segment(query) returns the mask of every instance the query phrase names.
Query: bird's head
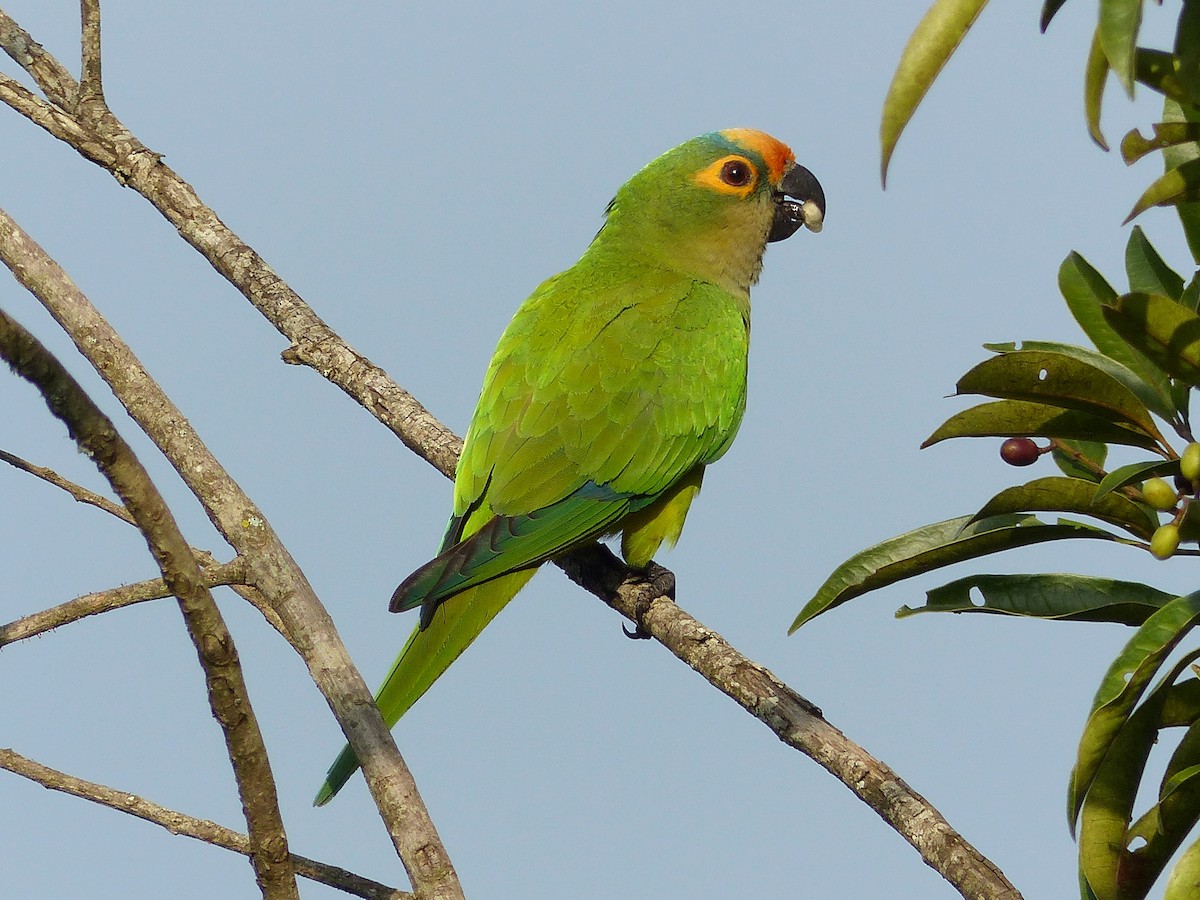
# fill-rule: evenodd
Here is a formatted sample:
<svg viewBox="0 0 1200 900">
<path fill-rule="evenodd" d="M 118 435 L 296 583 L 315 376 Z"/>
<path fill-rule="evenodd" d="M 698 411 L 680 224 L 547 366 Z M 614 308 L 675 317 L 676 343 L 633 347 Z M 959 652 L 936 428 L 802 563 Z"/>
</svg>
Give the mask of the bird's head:
<svg viewBox="0 0 1200 900">
<path fill-rule="evenodd" d="M 615 245 L 620 251 L 687 274 L 717 283 L 730 290 L 746 293 L 759 276 L 765 244 L 790 237 L 803 226 L 818 232 L 824 219 L 825 199 L 821 185 L 808 169 L 796 164 L 791 148 L 763 132 L 750 129 L 729 129 L 696 137 L 658 157 L 625 183 L 608 207 L 606 223 L 597 237 L 597 245 Z"/>
</svg>

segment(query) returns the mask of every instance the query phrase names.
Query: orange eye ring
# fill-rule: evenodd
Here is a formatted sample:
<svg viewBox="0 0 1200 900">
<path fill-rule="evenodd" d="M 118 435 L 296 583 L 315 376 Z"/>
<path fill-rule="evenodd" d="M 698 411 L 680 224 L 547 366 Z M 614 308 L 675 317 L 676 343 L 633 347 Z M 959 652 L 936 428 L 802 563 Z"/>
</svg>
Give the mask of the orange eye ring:
<svg viewBox="0 0 1200 900">
<path fill-rule="evenodd" d="M 696 182 L 718 193 L 743 197 L 749 196 L 757 187 L 760 177 L 758 167 L 746 157 L 739 154 L 732 154 L 717 160 L 695 175 Z"/>
</svg>

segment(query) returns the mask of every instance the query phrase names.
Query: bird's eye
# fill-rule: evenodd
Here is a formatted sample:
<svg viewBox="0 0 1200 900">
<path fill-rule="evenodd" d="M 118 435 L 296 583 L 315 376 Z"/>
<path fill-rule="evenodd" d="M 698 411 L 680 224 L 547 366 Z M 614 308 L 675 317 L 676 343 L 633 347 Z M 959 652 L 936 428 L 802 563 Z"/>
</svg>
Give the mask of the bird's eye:
<svg viewBox="0 0 1200 900">
<path fill-rule="evenodd" d="M 754 173 L 752 166 L 744 160 L 735 159 L 725 162 L 720 171 L 720 177 L 723 182 L 734 187 L 744 187 L 752 180 Z"/>
</svg>

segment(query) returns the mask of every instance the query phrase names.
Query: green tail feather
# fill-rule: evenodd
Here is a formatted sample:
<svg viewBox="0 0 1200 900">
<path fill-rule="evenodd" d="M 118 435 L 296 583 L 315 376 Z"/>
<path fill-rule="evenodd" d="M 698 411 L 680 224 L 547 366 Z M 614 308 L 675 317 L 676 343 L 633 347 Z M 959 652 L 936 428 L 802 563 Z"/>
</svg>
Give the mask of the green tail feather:
<svg viewBox="0 0 1200 900">
<path fill-rule="evenodd" d="M 376 702 L 389 729 L 395 724 L 473 641 L 492 619 L 532 577 L 537 569 L 528 569 L 509 574 L 469 589 L 443 602 L 428 628 L 414 630 L 376 695 Z M 314 806 L 321 806 L 331 800 L 360 766 L 348 744 L 335 760 L 314 800 Z"/>
</svg>

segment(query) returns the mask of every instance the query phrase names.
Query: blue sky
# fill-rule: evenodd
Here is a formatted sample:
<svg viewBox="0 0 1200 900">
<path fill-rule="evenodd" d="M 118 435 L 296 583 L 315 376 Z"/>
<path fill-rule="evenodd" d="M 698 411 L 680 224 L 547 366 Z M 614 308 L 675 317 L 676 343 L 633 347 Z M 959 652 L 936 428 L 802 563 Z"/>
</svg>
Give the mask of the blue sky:
<svg viewBox="0 0 1200 900">
<path fill-rule="evenodd" d="M 1037 33 L 1038 4 L 992 4 L 934 88 L 897 148 L 886 193 L 878 185 L 878 112 L 901 47 L 927 4 L 918 2 L 610 4 L 166 4 L 129 0 L 105 6 L 105 92 L 115 112 L 342 334 L 461 435 L 497 336 L 524 295 L 582 253 L 616 187 L 653 156 L 698 133 L 733 126 L 759 127 L 786 141 L 826 187 L 827 228 L 771 247 L 756 291 L 749 408 L 738 442 L 708 475 L 679 547 L 661 560 L 677 573 L 679 604 L 823 708 L 832 722 L 894 768 L 1031 897 L 1071 896 L 1076 862 L 1064 815 L 1066 779 L 1093 690 L 1128 630 L 978 617 L 891 617 L 944 579 L 936 576 L 863 598 L 786 637 L 787 624 L 833 568 L 861 547 L 921 524 L 973 511 L 997 489 L 1027 476 L 1000 464 L 996 441 L 958 441 L 918 452 L 920 441 L 961 404 L 944 398 L 987 341 L 1033 338 L 1083 342 L 1056 290 L 1057 265 L 1074 248 L 1120 284 L 1127 210 L 1157 170 L 1153 157 L 1131 169 L 1091 145 L 1083 125 L 1081 76 L 1096 4 L 1068 3 L 1045 37 Z M 503 898 L 954 897 L 954 891 L 844 788 L 651 642 L 627 642 L 616 614 L 547 569 L 398 727 L 397 737 L 470 896 Z M 450 484 L 315 373 L 279 363 L 283 341 L 142 199 L 7 109 L 0 110 L 0 202 L 69 272 L 120 331 L 274 525 L 314 584 L 369 683 L 378 682 L 412 624 L 385 611 L 392 588 L 436 548 L 450 504 Z M 241 810 L 178 609 L 166 600 L 87 620 L 0 652 L 0 744 L 69 772 L 238 828 Z M 243 859 L 0 773 L 0 866 L 4 896 L 253 897 L 251 873 Z M 308 805 L 342 736 L 300 661 L 251 608 L 222 594 L 278 780 L 292 850 L 404 887 L 404 877 L 359 778 L 324 810 Z M 15 471 L 0 471 L 0 615 L 7 620 L 82 594 L 156 574 L 136 532 Z M 30 296 L 0 277 L 0 304 L 54 348 L 134 441 L 196 547 L 221 547 L 203 513 Z M 0 377 L 0 446 L 99 490 L 103 483 L 26 384 Z M 1133 549 L 1062 545 L 999 558 L 955 572 L 1073 570 L 1189 589 L 1187 560 L 1158 564 Z M 65 63 L 76 65 L 78 8 L 65 0 L 23 0 L 4 7 Z M 1110 87 L 1105 125 L 1110 142 L 1155 115 L 1149 92 L 1132 106 Z M 1141 222 L 1170 263 L 1189 267 L 1171 210 L 1151 210 Z M 1165 34 L 1175 10 L 1151 11 L 1150 34 Z M 335 894 L 304 882 L 305 899 Z"/>
</svg>

